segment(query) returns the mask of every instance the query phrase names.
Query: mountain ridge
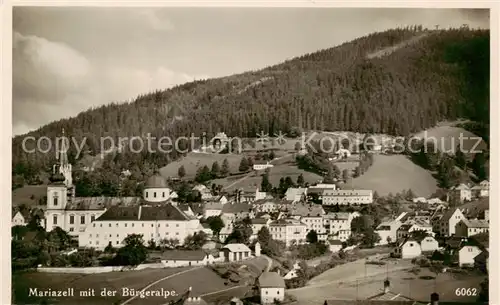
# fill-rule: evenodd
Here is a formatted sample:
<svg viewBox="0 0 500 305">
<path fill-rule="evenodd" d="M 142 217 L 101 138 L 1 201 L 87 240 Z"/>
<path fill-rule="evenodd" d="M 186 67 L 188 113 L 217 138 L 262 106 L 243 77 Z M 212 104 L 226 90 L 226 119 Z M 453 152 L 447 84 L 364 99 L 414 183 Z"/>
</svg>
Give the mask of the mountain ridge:
<svg viewBox="0 0 500 305">
<path fill-rule="evenodd" d="M 175 138 L 193 133 L 211 135 L 224 130 L 229 136 L 254 137 L 259 131 L 292 133 L 296 129 L 333 131 L 338 130 L 399 135 L 406 135 L 431 127 L 441 120 L 452 120 L 463 117 L 489 125 L 489 73 L 485 73 L 489 68 L 489 30 L 474 30 L 465 28 L 442 30 L 429 30 L 414 26 L 370 34 L 334 47 L 303 55 L 266 68 L 219 78 L 196 81 L 138 96 L 134 101 L 122 104 L 112 103 L 85 111 L 74 117 L 53 122 L 25 135 L 17 136 L 13 139 L 13 165 L 26 161 L 38 167 L 47 167 L 53 160 L 53 154 L 27 154 L 21 150 L 22 138 L 27 136 L 55 138 L 64 127 L 68 136 L 78 139 L 87 138 L 86 149 L 98 154 L 100 137 L 144 136 L 149 133 L 156 138 L 167 135 Z M 366 54 L 403 43 L 422 35 L 426 36 L 413 43 L 401 47 L 386 56 L 367 59 Z M 155 156 L 155 160 L 163 164 L 179 157 L 175 152 L 167 156 Z"/>
</svg>

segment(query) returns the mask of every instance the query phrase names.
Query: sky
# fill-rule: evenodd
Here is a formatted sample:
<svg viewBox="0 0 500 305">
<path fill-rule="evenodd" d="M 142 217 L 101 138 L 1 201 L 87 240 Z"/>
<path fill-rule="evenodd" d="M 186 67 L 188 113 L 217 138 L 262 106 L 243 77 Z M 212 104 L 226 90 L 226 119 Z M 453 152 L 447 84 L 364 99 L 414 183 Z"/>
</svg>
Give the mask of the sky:
<svg viewBox="0 0 500 305">
<path fill-rule="evenodd" d="M 322 8 L 156 8 L 15 7 L 13 11 L 13 135 L 20 135 L 56 120 L 73 116 L 90 108 L 114 102 L 126 102 L 134 99 L 137 95 L 199 79 L 225 76 L 250 70 L 255 70 L 322 49 L 332 47 L 370 33 L 400 26 L 419 24 L 429 28 L 468 25 L 472 27 L 489 28 L 489 12 L 485 10 L 448 9 Z"/>
</svg>

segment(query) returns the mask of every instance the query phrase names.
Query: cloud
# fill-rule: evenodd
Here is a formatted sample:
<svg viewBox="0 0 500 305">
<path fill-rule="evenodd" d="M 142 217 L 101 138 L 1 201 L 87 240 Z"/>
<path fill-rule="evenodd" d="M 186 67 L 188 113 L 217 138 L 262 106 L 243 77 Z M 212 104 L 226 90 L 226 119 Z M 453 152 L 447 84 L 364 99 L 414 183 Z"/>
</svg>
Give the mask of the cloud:
<svg viewBox="0 0 500 305">
<path fill-rule="evenodd" d="M 134 98 L 140 94 L 146 93 L 158 89 L 164 89 L 196 79 L 207 78 L 206 76 L 195 77 L 169 69 L 165 66 L 148 69 L 95 64 L 88 60 L 85 55 L 66 44 L 35 36 L 26 36 L 16 32 L 14 35 L 13 48 L 13 131 L 14 135 L 22 134 L 58 119 L 74 116 L 88 108 L 114 102 L 126 101 Z"/>
<path fill-rule="evenodd" d="M 170 31 L 174 30 L 174 26 L 173 24 L 169 19 L 164 16 L 160 15 L 159 11 L 155 9 L 140 9 L 138 12 L 137 16 L 143 20 L 145 20 L 150 27 L 154 30 L 159 31 Z"/>
</svg>

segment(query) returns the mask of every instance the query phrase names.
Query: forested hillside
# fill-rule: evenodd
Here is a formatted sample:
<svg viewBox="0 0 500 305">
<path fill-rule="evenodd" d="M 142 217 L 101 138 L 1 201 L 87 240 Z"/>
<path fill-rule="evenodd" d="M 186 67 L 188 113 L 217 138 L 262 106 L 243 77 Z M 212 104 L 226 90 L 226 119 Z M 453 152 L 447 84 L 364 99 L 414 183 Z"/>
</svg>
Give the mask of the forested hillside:
<svg viewBox="0 0 500 305">
<path fill-rule="evenodd" d="M 144 136 L 148 133 L 156 137 L 167 136 L 174 137 L 206 132 L 209 136 L 223 130 L 230 136 L 254 137 L 260 129 L 271 134 L 281 130 L 288 133 L 293 129 L 337 130 L 405 135 L 433 126 L 439 121 L 465 118 L 477 122 L 484 131 L 489 129 L 489 31 L 467 29 L 429 30 L 416 26 L 372 34 L 336 47 L 305 55 L 271 67 L 238 75 L 189 83 L 167 90 L 140 95 L 133 103 L 111 104 L 83 112 L 76 117 L 51 123 L 30 134 L 35 137 L 47 136 L 54 139 L 64 127 L 67 136 L 74 137 L 80 141 L 82 137 L 87 137 L 87 147 L 94 155 L 99 149 L 99 138 L 106 136 L 121 137 Z M 51 167 L 55 154 L 26 154 L 22 152 L 22 135 L 13 139 L 13 175 L 24 175 Z M 164 165 L 180 156 L 169 154 L 141 155 L 123 154 L 114 161 L 121 168 L 142 167 L 148 164 Z"/>
</svg>

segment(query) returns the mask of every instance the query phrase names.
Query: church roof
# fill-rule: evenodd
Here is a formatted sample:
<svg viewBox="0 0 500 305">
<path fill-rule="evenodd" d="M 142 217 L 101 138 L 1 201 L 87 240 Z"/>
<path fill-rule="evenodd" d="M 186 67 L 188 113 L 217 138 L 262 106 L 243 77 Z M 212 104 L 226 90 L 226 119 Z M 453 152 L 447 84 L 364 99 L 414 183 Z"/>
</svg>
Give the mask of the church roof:
<svg viewBox="0 0 500 305">
<path fill-rule="evenodd" d="M 191 219 L 177 207 L 170 204 L 160 204 L 162 205 L 149 206 L 145 205 L 127 206 L 113 206 L 100 216 L 96 221 L 126 220 L 156 221 L 163 220 L 186 221 Z"/>
<path fill-rule="evenodd" d="M 157 174 L 156 174 L 152 176 L 146 181 L 145 188 L 168 188 L 168 186 L 166 180 L 161 175 Z"/>
<path fill-rule="evenodd" d="M 143 202 L 143 199 L 139 197 L 102 197 L 75 197 L 66 207 L 67 210 L 102 210 L 110 208 L 110 207 L 119 205 L 122 206 L 126 206 L 137 205 Z"/>
</svg>

